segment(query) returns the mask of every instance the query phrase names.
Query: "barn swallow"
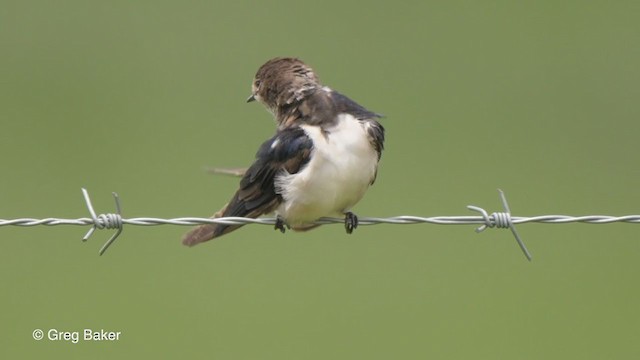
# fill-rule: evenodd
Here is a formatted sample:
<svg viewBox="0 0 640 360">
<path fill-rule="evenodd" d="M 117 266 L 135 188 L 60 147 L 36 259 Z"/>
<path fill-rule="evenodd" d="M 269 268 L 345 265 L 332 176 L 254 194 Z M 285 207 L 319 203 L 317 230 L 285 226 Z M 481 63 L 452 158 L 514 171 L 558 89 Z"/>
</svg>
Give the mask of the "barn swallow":
<svg viewBox="0 0 640 360">
<path fill-rule="evenodd" d="M 365 108 L 349 98 L 321 84 L 313 69 L 297 58 L 275 58 L 268 61 L 259 68 L 252 83 L 252 92 L 246 102 L 259 101 L 275 116 L 277 127 L 276 134 L 261 145 L 252 164 L 244 173 L 240 181 L 239 188 L 225 207 L 212 217 L 246 217 L 253 218 L 272 213 L 276 215 L 276 229 L 285 232 L 285 227 L 297 231 L 307 230 L 319 226 L 313 223 L 321 217 L 344 216 L 346 233 L 350 233 L 358 226 L 358 217 L 349 210 L 360 201 L 369 187 L 375 180 L 384 142 L 384 127 L 377 121 L 381 116 Z M 216 238 L 237 229 L 243 225 L 205 224 L 194 228 L 183 237 L 183 244 L 191 246 Z"/>
</svg>

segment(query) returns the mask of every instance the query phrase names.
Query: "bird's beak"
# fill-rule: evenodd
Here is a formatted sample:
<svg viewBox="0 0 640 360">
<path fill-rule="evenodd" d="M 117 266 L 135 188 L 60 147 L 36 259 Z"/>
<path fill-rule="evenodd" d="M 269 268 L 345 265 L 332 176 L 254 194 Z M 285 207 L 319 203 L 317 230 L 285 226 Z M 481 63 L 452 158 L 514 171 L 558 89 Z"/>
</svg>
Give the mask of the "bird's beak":
<svg viewBox="0 0 640 360">
<path fill-rule="evenodd" d="M 247 98 L 246 102 L 248 103 L 256 100 L 255 98 L 255 94 L 253 94 Z"/>
</svg>

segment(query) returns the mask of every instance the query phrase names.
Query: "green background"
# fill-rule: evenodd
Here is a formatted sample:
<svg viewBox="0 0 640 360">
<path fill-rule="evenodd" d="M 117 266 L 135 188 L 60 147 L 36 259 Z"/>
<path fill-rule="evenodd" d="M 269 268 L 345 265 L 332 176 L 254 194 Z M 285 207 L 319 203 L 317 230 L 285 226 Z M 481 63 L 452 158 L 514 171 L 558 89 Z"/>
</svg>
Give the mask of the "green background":
<svg viewBox="0 0 640 360">
<path fill-rule="evenodd" d="M 435 215 L 475 215 L 465 208 L 469 203 L 500 212 L 497 188 L 505 189 L 514 215 L 639 214 L 640 8 L 638 1 L 489 1 L 396 2 L 328 1 L 303 2 L 195 1 L 1 1 L 0 19 L 0 218 L 88 217 L 80 189 L 87 186 L 97 212 L 113 212 L 112 190 L 121 195 L 124 217 L 207 217 L 225 203 L 237 186 L 237 179 L 207 175 L 203 166 L 248 166 L 259 144 L 275 132 L 272 118 L 258 103 L 244 104 L 255 69 L 272 56 L 299 56 L 314 67 L 323 82 L 386 117 L 387 141 L 377 182 L 354 211 L 361 216 Z M 320 359 L 443 359 L 630 359 L 640 357 L 639 273 L 640 225 L 524 224 L 517 227 L 535 257 L 527 263 L 508 230 L 473 231 L 473 226 L 391 225 L 364 226 L 348 237 L 340 225 L 327 226 L 308 233 L 279 233 L 265 226 L 248 226 L 219 240 L 189 249 L 179 244 L 185 226 L 128 227 L 103 258 L 96 252 L 113 231 L 97 231 L 87 244 L 80 241 L 88 227 L 0 227 L 0 358 L 115 358 Z M 85 328 L 122 331 L 120 341 L 71 343 L 31 339 L 35 328 L 81 331 Z"/>
</svg>

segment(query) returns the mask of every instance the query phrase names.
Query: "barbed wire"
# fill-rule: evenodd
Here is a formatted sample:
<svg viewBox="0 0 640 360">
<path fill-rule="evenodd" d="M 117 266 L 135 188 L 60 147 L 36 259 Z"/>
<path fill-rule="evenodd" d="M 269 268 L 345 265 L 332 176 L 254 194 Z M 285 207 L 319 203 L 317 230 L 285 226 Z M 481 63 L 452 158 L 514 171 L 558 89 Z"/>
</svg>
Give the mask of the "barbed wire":
<svg viewBox="0 0 640 360">
<path fill-rule="evenodd" d="M 512 215 L 503 190 L 498 190 L 504 211 L 489 213 L 481 207 L 468 205 L 467 209 L 480 213 L 480 216 L 435 216 L 431 217 L 409 216 L 398 216 L 382 218 L 376 217 L 358 217 L 358 225 L 393 224 L 397 225 L 420 224 L 455 225 L 481 225 L 475 229 L 477 233 L 481 232 L 488 228 L 497 228 L 510 229 L 515 239 L 526 258 L 531 261 L 532 257 L 517 231 L 514 225 L 526 223 L 538 223 L 559 224 L 574 223 L 605 224 L 618 222 L 625 223 L 640 223 L 640 215 L 611 216 L 605 215 L 589 215 L 581 216 L 559 215 L 544 215 L 525 217 Z M 119 198 L 116 193 L 112 193 L 115 201 L 116 213 L 110 213 L 96 214 L 86 189 L 82 187 L 82 193 L 91 217 L 86 217 L 74 219 L 54 218 L 37 219 L 33 218 L 0 219 L 0 226 L 18 226 L 22 227 L 41 226 L 54 226 L 65 225 L 92 226 L 81 240 L 86 242 L 96 229 L 113 229 L 117 230 L 98 251 L 102 256 L 122 232 L 124 225 L 149 226 L 169 225 L 188 226 L 207 224 L 242 225 L 256 224 L 272 226 L 276 224 L 276 218 L 262 218 L 226 217 L 215 218 L 183 217 L 167 219 L 150 217 L 122 218 Z M 319 225 L 344 223 L 344 219 L 338 218 L 321 218 L 314 223 Z"/>
</svg>

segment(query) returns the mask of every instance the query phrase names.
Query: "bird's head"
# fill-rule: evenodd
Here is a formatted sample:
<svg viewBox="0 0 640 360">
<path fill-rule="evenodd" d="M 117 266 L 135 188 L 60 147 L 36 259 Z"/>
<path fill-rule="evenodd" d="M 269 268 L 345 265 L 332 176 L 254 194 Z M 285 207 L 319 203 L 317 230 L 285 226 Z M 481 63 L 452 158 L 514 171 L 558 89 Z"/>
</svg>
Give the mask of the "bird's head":
<svg viewBox="0 0 640 360">
<path fill-rule="evenodd" d="M 275 58 L 268 61 L 259 68 L 252 82 L 252 93 L 247 102 L 257 100 L 267 107 L 272 113 L 277 114 L 279 109 L 303 100 L 321 87 L 319 80 L 312 68 L 297 58 Z"/>
</svg>

